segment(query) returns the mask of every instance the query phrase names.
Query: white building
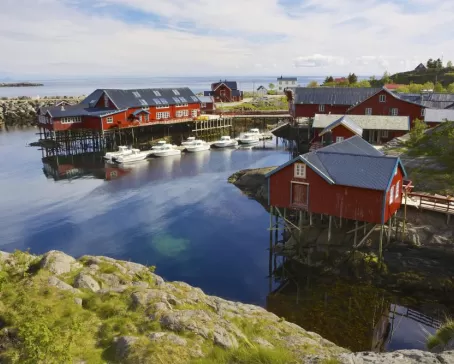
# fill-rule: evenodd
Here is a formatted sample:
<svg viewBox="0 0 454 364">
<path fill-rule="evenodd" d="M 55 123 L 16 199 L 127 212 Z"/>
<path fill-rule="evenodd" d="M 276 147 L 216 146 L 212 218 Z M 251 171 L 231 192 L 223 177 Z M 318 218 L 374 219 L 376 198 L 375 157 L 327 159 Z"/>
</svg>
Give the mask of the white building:
<svg viewBox="0 0 454 364">
<path fill-rule="evenodd" d="M 266 96 L 268 94 L 268 90 L 262 85 L 258 87 L 256 91 L 257 96 Z"/>
<path fill-rule="evenodd" d="M 277 78 L 277 85 L 276 89 L 278 94 L 283 94 L 285 89 L 288 88 L 295 88 L 299 86 L 297 77 L 285 77 L 281 76 L 280 78 Z"/>
</svg>

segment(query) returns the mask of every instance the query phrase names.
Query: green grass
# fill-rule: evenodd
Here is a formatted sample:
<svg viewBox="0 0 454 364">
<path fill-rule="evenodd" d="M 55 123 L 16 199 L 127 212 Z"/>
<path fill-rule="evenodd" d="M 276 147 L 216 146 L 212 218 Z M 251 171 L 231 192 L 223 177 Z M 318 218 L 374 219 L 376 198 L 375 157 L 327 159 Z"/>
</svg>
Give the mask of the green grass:
<svg viewBox="0 0 454 364">
<path fill-rule="evenodd" d="M 260 348 L 241 348 L 237 350 L 227 351 L 218 348 L 214 348 L 207 357 L 201 359 L 193 360 L 192 364 L 287 364 L 300 363 L 301 361 L 296 359 L 290 352 L 284 349 L 276 348 L 272 349 Z"/>
<path fill-rule="evenodd" d="M 429 336 L 428 340 L 427 341 L 427 346 L 430 351 L 432 349 L 439 345 L 446 345 L 450 340 L 454 339 L 454 322 L 453 320 L 449 320 L 433 335 Z"/>
</svg>

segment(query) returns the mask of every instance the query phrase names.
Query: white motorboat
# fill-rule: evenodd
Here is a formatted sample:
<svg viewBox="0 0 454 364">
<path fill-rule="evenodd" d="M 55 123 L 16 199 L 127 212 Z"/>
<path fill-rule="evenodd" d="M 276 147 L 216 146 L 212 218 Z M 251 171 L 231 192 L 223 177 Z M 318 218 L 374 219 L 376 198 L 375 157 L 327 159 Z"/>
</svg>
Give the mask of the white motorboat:
<svg viewBox="0 0 454 364">
<path fill-rule="evenodd" d="M 118 151 L 116 152 L 107 152 L 103 158 L 107 160 L 112 160 L 123 155 L 127 155 L 132 153 L 132 149 L 126 146 L 119 146 Z"/>
<path fill-rule="evenodd" d="M 176 148 L 175 147 L 175 146 L 168 144 L 166 144 L 159 149 L 153 150 L 153 152 L 152 154 L 157 157 L 164 157 L 168 156 L 181 155 L 181 150 Z"/>
<path fill-rule="evenodd" d="M 132 149 L 132 153 L 130 154 L 120 156 L 115 159 L 115 162 L 120 164 L 127 163 L 135 162 L 145 160 L 151 153 L 151 151 L 141 151 L 138 149 Z"/>
<path fill-rule="evenodd" d="M 152 147 L 152 150 L 158 150 L 162 148 L 163 146 L 167 145 L 167 142 L 164 140 L 160 140 L 162 141 L 158 141 L 158 143 Z"/>
<path fill-rule="evenodd" d="M 264 136 L 259 130 L 259 129 L 254 128 L 249 130 L 248 134 L 252 134 L 257 136 L 259 140 L 263 139 L 264 137 Z"/>
<path fill-rule="evenodd" d="M 194 141 L 191 145 L 187 145 L 185 149 L 189 152 L 194 152 L 205 151 L 210 149 L 210 144 L 209 144 L 202 140 L 194 140 Z"/>
<path fill-rule="evenodd" d="M 238 139 L 241 144 L 252 144 L 257 143 L 259 142 L 259 138 L 257 134 L 247 133 L 246 133 Z"/>
<path fill-rule="evenodd" d="M 229 136 L 222 136 L 220 140 L 214 142 L 214 146 L 220 148 L 237 146 L 238 145 L 238 141 L 234 139 L 230 139 L 232 138 Z"/>
<path fill-rule="evenodd" d="M 185 140 L 187 141 L 182 142 L 182 146 L 186 146 L 191 145 L 196 141 L 196 138 L 194 137 L 189 137 Z"/>
</svg>

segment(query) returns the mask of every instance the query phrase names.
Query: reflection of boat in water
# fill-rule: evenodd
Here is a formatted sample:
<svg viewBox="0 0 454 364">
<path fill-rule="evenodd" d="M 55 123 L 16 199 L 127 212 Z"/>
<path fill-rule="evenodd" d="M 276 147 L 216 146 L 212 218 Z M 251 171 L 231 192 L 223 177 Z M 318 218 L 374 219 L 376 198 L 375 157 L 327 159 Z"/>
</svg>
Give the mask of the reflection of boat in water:
<svg viewBox="0 0 454 364">
<path fill-rule="evenodd" d="M 160 172 L 160 178 L 171 179 L 173 176 L 176 169 L 179 168 L 180 164 L 181 156 L 179 155 L 175 155 L 173 156 L 169 156 L 165 158 L 160 158 L 153 161 L 153 169 L 154 169 Z"/>
<path fill-rule="evenodd" d="M 209 144 L 202 140 L 195 140 L 191 145 L 187 145 L 185 149 L 189 152 L 195 152 L 206 151 L 210 149 L 210 144 Z"/>
<path fill-rule="evenodd" d="M 115 162 L 119 164 L 132 163 L 145 160 L 151 153 L 151 151 L 141 151 L 138 149 L 132 149 L 132 153 L 131 154 L 123 155 L 120 156 L 115 159 Z"/>
<path fill-rule="evenodd" d="M 168 144 L 166 144 L 162 146 L 161 145 L 160 149 L 154 150 L 152 154 L 153 155 L 157 157 L 166 157 L 170 156 L 181 155 L 181 150 L 176 148 L 175 146 Z"/>
<path fill-rule="evenodd" d="M 119 146 L 118 151 L 116 152 L 107 152 L 103 158 L 107 160 L 112 160 L 123 155 L 127 155 L 132 153 L 132 149 L 127 146 Z"/>
<path fill-rule="evenodd" d="M 233 147 L 238 145 L 238 141 L 234 139 L 230 139 L 232 138 L 229 136 L 222 136 L 220 140 L 216 141 L 215 141 L 213 145 L 218 148 Z"/>
</svg>

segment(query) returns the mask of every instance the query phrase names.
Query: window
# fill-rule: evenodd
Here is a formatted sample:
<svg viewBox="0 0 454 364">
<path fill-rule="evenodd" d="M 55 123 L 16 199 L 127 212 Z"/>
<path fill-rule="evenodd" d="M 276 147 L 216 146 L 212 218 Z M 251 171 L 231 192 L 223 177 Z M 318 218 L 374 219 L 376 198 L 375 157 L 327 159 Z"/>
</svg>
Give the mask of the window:
<svg viewBox="0 0 454 364">
<path fill-rule="evenodd" d="M 302 163 L 295 163 L 294 172 L 294 177 L 301 178 L 306 178 L 306 165 Z"/>
<path fill-rule="evenodd" d="M 389 204 L 392 204 L 394 201 L 394 186 L 392 186 L 390 190 L 389 200 Z"/>
<path fill-rule="evenodd" d="M 109 107 L 109 98 L 106 93 L 105 95 L 104 93 L 104 105 L 106 108 Z"/>
<path fill-rule="evenodd" d="M 398 201 L 400 193 L 400 181 L 398 181 L 396 185 L 395 194 L 395 198 L 396 202 Z"/>
<path fill-rule="evenodd" d="M 191 113 L 192 117 L 197 117 L 198 113 L 198 110 L 192 110 Z"/>
<path fill-rule="evenodd" d="M 365 111 L 365 115 L 372 115 L 372 108 L 366 108 Z"/>
<path fill-rule="evenodd" d="M 325 105 L 324 104 L 320 104 L 319 106 L 319 110 L 320 112 L 324 112 L 325 110 Z"/>
<path fill-rule="evenodd" d="M 201 103 L 201 108 L 206 108 L 206 103 Z"/>
<path fill-rule="evenodd" d="M 164 98 L 160 98 L 161 103 L 164 105 L 168 105 L 169 104 L 167 100 Z"/>
<path fill-rule="evenodd" d="M 179 100 L 184 103 L 185 103 L 189 102 L 183 97 L 179 97 Z"/>
<path fill-rule="evenodd" d="M 81 123 L 82 121 L 81 117 L 79 116 L 75 117 L 70 117 L 62 118 L 61 121 L 62 124 L 66 124 Z"/>
<path fill-rule="evenodd" d="M 142 119 L 142 115 L 139 115 L 139 122 L 142 122 L 143 118 Z"/>
<path fill-rule="evenodd" d="M 336 137 L 336 143 L 338 143 L 344 141 L 344 137 L 338 136 L 340 137 Z"/>
<path fill-rule="evenodd" d="M 184 104 L 177 104 L 176 107 L 188 107 L 188 104 L 186 103 Z"/>
<path fill-rule="evenodd" d="M 160 92 L 155 90 L 153 91 L 155 95 L 156 96 L 161 96 Z"/>
<path fill-rule="evenodd" d="M 177 111 L 176 112 L 176 117 L 182 117 L 183 115 L 183 111 L 181 110 Z"/>
<path fill-rule="evenodd" d="M 145 122 L 149 122 L 149 114 L 145 114 L 144 116 L 144 120 Z"/>
<path fill-rule="evenodd" d="M 135 91 L 132 92 L 133 94 L 136 98 L 140 98 L 141 96 L 139 92 Z"/>
<path fill-rule="evenodd" d="M 143 99 L 139 99 L 139 101 L 142 105 L 147 106 L 148 105 L 147 102 Z"/>
<path fill-rule="evenodd" d="M 156 109 L 165 109 L 170 107 L 167 105 L 159 105 L 161 106 L 156 106 Z"/>
<path fill-rule="evenodd" d="M 113 117 L 107 117 L 106 122 L 110 124 L 113 123 Z"/>
<path fill-rule="evenodd" d="M 162 103 L 160 99 L 158 98 L 154 98 L 153 100 L 157 105 L 161 105 Z"/>
<path fill-rule="evenodd" d="M 168 112 L 157 112 L 156 117 L 157 115 L 157 119 L 163 119 L 170 118 L 170 113 Z"/>
<path fill-rule="evenodd" d="M 386 102 L 386 95 L 380 95 L 379 98 L 379 102 L 383 103 Z"/>
<path fill-rule="evenodd" d="M 389 136 L 389 131 L 387 130 L 383 130 L 382 129 L 381 134 L 383 138 L 388 138 Z"/>
<path fill-rule="evenodd" d="M 191 96 L 191 99 L 195 102 L 199 102 L 198 98 L 195 96 Z"/>
<path fill-rule="evenodd" d="M 279 81 L 279 85 L 282 85 L 282 83 L 283 82 Z"/>
<path fill-rule="evenodd" d="M 391 115 L 393 116 L 397 116 L 398 114 L 398 108 L 391 108 Z"/>
<path fill-rule="evenodd" d="M 421 110 L 421 116 L 424 117 L 425 115 L 425 110 L 423 107 Z"/>
<path fill-rule="evenodd" d="M 179 91 L 175 89 L 172 90 L 174 94 L 178 96 L 179 95 L 180 95 Z"/>
</svg>

